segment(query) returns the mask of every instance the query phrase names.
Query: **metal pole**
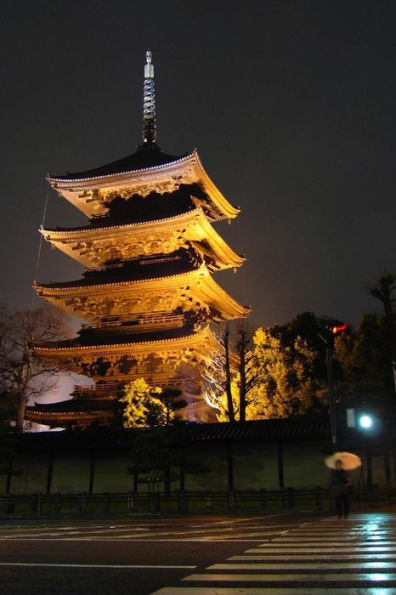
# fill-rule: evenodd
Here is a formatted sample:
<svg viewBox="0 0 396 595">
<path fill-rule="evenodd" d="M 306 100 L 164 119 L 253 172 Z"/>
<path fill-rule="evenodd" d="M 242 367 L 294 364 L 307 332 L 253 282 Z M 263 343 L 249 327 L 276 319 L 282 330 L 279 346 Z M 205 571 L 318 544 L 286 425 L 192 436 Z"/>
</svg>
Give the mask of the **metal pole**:
<svg viewBox="0 0 396 595">
<path fill-rule="evenodd" d="M 328 389 L 329 411 L 330 422 L 332 442 L 333 450 L 336 451 L 337 449 L 337 439 L 336 416 L 336 406 L 334 392 L 333 376 L 332 359 L 332 340 L 330 337 L 326 342 L 326 359 L 328 382 Z"/>
</svg>

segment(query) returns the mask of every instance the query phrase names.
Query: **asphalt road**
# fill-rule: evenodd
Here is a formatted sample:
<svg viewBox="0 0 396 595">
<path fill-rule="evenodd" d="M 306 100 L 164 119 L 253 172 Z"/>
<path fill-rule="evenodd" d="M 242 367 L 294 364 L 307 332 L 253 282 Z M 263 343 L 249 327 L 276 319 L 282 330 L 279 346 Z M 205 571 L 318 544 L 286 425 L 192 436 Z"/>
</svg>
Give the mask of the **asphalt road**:
<svg viewBox="0 0 396 595">
<path fill-rule="evenodd" d="M 0 524 L 0 593 L 6 595 L 68 595 L 81 594 L 144 595 L 156 592 L 161 595 L 257 594 L 313 593 L 362 594 L 396 594 L 396 521 L 391 514 L 358 514 L 345 521 L 309 515 L 284 515 L 263 516 L 144 518 L 119 521 L 11 522 Z"/>
<path fill-rule="evenodd" d="M 212 564 L 227 558 L 278 534 L 286 527 L 297 527 L 301 519 L 285 515 L 263 517 L 191 517 L 160 519 L 135 519 L 126 521 L 84 522 L 79 521 L 43 523 L 8 523 L 0 526 L 0 578 L 1 592 L 8 595 L 59 594 L 117 594 L 140 595 L 152 593 L 162 587 L 176 585 L 185 576 L 193 572 L 199 572 Z"/>
</svg>

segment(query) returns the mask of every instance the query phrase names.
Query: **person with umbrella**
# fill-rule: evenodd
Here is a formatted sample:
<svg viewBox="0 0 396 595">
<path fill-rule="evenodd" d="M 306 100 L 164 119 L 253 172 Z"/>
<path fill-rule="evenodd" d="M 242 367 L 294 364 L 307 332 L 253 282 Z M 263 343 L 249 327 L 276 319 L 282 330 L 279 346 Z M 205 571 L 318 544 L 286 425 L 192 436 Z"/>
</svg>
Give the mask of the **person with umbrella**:
<svg viewBox="0 0 396 595">
<path fill-rule="evenodd" d="M 325 459 L 325 463 L 332 470 L 330 486 L 331 491 L 334 497 L 336 513 L 339 519 L 348 517 L 350 510 L 350 504 L 351 482 L 348 471 L 358 468 L 362 463 L 360 458 L 352 453 L 342 452 L 336 452 Z"/>
</svg>

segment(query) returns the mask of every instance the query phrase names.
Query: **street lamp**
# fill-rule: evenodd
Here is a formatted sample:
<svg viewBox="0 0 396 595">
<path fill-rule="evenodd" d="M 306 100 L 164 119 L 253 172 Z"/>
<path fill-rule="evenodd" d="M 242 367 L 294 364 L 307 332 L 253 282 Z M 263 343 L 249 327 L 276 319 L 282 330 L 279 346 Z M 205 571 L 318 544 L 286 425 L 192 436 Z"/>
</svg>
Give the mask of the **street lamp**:
<svg viewBox="0 0 396 595">
<path fill-rule="evenodd" d="M 365 430 L 371 429 L 373 425 L 373 419 L 370 415 L 366 414 L 362 414 L 358 419 L 358 423 L 361 428 Z"/>
</svg>

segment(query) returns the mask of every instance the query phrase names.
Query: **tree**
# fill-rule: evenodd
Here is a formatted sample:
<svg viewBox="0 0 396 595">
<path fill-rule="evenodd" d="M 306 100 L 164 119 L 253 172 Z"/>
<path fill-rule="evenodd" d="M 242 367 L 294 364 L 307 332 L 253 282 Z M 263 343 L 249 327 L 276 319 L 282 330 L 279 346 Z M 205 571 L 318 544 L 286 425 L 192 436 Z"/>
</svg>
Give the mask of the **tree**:
<svg viewBox="0 0 396 595">
<path fill-rule="evenodd" d="M 393 306 L 396 300 L 395 294 L 396 286 L 396 280 L 394 275 L 390 273 L 384 273 L 375 284 L 369 288 L 370 294 L 381 302 L 383 307 L 383 312 L 378 321 L 380 326 L 382 349 L 384 363 L 383 376 L 383 380 L 388 398 L 391 403 L 395 398 L 395 388 L 393 376 L 393 363 L 396 359 L 396 317 L 393 310 Z"/>
<path fill-rule="evenodd" d="M 232 353 L 230 345 L 230 333 L 229 328 L 227 325 L 224 332 L 217 337 L 218 342 L 222 346 L 221 350 L 213 355 L 210 365 L 203 371 L 201 381 L 201 388 L 202 396 L 210 407 L 219 410 L 221 416 L 225 416 L 227 421 L 233 422 L 235 419 L 235 408 L 237 404 L 234 397 L 232 387 L 232 374 L 231 365 Z"/>
<path fill-rule="evenodd" d="M 175 421 L 177 411 L 186 406 L 186 402 L 180 398 L 181 391 L 171 387 L 163 388 L 150 386 L 142 377 L 126 385 L 124 391 L 124 396 L 119 399 L 119 402 L 124 403 L 123 416 L 123 426 L 127 428 L 140 427 L 168 426 Z"/>
<path fill-rule="evenodd" d="M 229 326 L 227 325 L 224 333 L 223 340 L 225 358 L 224 362 L 225 370 L 225 389 L 227 400 L 227 408 L 229 420 L 231 422 L 235 421 L 234 403 L 233 402 L 231 386 L 231 375 L 230 352 L 230 335 Z"/>
<path fill-rule="evenodd" d="M 364 314 L 357 329 L 352 329 L 347 333 L 336 338 L 334 352 L 336 360 L 342 370 L 342 376 L 338 380 L 336 387 L 339 398 L 343 400 L 346 406 L 357 406 L 362 403 L 381 405 L 393 401 L 389 394 L 393 387 L 388 385 L 394 380 L 389 377 L 391 369 L 388 352 L 385 345 L 383 335 L 383 316 L 375 314 Z"/>
<path fill-rule="evenodd" d="M 16 423 L 18 412 L 19 399 L 18 394 L 14 393 L 5 390 L 0 393 L 0 432 L 9 430 L 11 421 L 12 422 Z"/>
<path fill-rule="evenodd" d="M 341 388 L 339 392 L 347 406 L 357 406 L 361 404 L 394 409 L 395 393 L 392 364 L 396 357 L 396 321 L 393 306 L 396 300 L 395 293 L 396 281 L 393 275 L 385 272 L 375 283 L 368 287 L 369 293 L 382 304 L 382 313 L 367 313 L 362 316 L 359 326 L 356 330 L 352 329 L 335 340 L 335 357 L 342 370 L 342 377 L 338 383 Z"/>
<path fill-rule="evenodd" d="M 125 428 L 140 427 L 151 427 L 157 425 L 164 425 L 166 416 L 165 408 L 159 397 L 162 388 L 156 387 L 151 387 L 143 378 L 139 378 L 126 385 L 124 391 L 124 396 L 119 399 L 120 402 L 125 404 L 123 412 L 123 424 Z"/>
<path fill-rule="evenodd" d="M 246 410 L 250 403 L 248 396 L 250 392 L 253 388 L 257 380 L 257 369 L 255 368 L 250 333 L 243 323 L 242 323 L 238 329 L 238 337 L 236 347 L 239 358 L 238 371 L 235 381 L 238 393 L 239 411 L 239 421 L 246 421 Z"/>
<path fill-rule="evenodd" d="M 320 410 L 325 400 L 325 381 L 316 374 L 316 362 L 318 355 L 305 338 L 291 333 L 290 325 L 283 327 L 261 328 L 257 329 L 253 338 L 252 361 L 251 365 L 256 377 L 254 384 L 248 394 L 249 401 L 247 412 L 247 419 L 266 419 L 276 417 L 288 417 Z"/>
<path fill-rule="evenodd" d="M 219 353 L 212 361 L 211 368 L 204 373 L 203 394 L 208 404 L 218 410 L 217 417 L 219 421 L 240 421 L 278 417 L 284 417 L 322 410 L 326 399 L 326 376 L 323 344 L 317 334 L 318 320 L 314 314 L 307 312 L 299 315 L 287 325 L 257 329 L 251 339 L 248 330 L 242 324 L 239 328 L 236 343 L 236 361 L 234 373 L 230 375 L 229 388 L 227 392 L 227 374 L 225 354 Z M 229 416 L 231 408 L 234 416 Z M 230 409 L 230 396 L 233 405 Z"/>
<path fill-rule="evenodd" d="M 18 412 L 12 414 L 17 423 L 17 430 L 23 430 L 26 405 L 29 401 L 47 391 L 53 390 L 57 381 L 56 377 L 59 370 L 52 364 L 46 363 L 37 353 L 35 346 L 48 341 L 55 341 L 65 339 L 70 333 L 67 315 L 52 306 L 44 305 L 31 311 L 19 311 L 11 313 L 3 304 L 0 308 L 0 394 L 3 404 L 11 398 L 13 402 L 18 401 Z"/>
<path fill-rule="evenodd" d="M 393 309 L 393 305 L 396 301 L 396 297 L 394 297 L 394 292 L 396 289 L 396 280 L 393 274 L 389 273 L 384 273 L 374 284 L 368 287 L 369 293 L 375 298 L 382 302 L 384 310 L 384 314 L 385 318 L 392 327 L 395 323 Z"/>
<path fill-rule="evenodd" d="M 169 426 L 171 422 L 175 419 L 176 411 L 177 411 L 183 408 L 187 405 L 186 401 L 180 398 L 182 391 L 171 387 L 166 387 L 159 393 L 158 397 L 162 403 L 165 409 L 165 425 Z"/>
</svg>

